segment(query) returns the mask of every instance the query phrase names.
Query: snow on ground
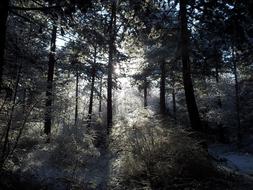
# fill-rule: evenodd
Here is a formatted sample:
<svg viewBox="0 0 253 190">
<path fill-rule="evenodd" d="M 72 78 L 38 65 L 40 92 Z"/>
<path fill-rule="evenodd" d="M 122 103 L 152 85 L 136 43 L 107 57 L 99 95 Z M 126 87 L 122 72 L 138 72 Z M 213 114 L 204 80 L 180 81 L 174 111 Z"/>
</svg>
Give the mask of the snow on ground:
<svg viewBox="0 0 253 190">
<path fill-rule="evenodd" d="M 246 174 L 253 175 L 253 156 L 252 154 L 244 153 L 233 152 L 225 154 L 224 153 L 224 158 L 225 158 L 230 162 L 232 163 L 237 167 L 238 171 L 239 171 Z"/>
<path fill-rule="evenodd" d="M 216 144 L 214 145 L 210 145 L 209 148 L 209 153 L 216 158 L 223 161 L 224 165 L 233 171 L 240 172 L 240 173 L 249 175 L 253 176 L 253 154 L 248 153 L 246 152 L 242 152 L 237 149 L 235 145 L 228 145 L 220 144 Z"/>
</svg>

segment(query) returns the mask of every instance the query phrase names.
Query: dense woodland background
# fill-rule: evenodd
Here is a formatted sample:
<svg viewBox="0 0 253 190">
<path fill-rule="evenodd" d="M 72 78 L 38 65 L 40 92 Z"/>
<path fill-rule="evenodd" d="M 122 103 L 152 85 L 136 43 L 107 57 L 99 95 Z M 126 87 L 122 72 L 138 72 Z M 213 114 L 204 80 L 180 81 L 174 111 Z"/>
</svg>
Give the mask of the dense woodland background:
<svg viewBox="0 0 253 190">
<path fill-rule="evenodd" d="M 85 189 L 202 189 L 253 189 L 253 27 L 253 1 L 221 0 L 55 0 L 1 0 L 0 7 L 0 189 Z"/>
</svg>

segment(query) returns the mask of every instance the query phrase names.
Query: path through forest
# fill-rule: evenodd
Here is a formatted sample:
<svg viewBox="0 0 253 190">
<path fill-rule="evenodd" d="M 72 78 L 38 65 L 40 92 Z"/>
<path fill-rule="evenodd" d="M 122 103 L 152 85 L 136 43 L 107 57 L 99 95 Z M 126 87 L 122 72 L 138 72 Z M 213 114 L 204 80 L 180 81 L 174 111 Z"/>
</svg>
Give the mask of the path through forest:
<svg viewBox="0 0 253 190">
<path fill-rule="evenodd" d="M 106 150 L 100 149 L 100 156 L 96 159 L 93 160 L 87 168 L 85 172 L 85 179 L 88 183 L 87 182 L 87 187 L 92 188 L 103 190 L 105 190 L 107 189 L 107 185 L 110 177 L 110 168 L 111 154 Z"/>
<path fill-rule="evenodd" d="M 220 144 L 214 144 L 209 146 L 209 152 L 212 156 L 221 161 L 222 166 L 227 168 L 233 172 L 253 177 L 253 155 L 251 152 L 239 150 L 238 149 L 236 145 Z"/>
</svg>

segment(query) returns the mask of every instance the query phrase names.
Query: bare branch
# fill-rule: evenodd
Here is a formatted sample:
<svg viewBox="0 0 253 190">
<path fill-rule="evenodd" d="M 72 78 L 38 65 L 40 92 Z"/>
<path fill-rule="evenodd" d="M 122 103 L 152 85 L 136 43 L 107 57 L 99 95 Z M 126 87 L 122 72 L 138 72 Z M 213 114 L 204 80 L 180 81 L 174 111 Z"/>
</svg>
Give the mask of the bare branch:
<svg viewBox="0 0 253 190">
<path fill-rule="evenodd" d="M 44 11 L 49 10 L 62 8 L 62 6 L 57 6 L 43 7 L 23 7 L 13 6 L 9 6 L 10 9 L 13 10 L 29 11 Z"/>
</svg>

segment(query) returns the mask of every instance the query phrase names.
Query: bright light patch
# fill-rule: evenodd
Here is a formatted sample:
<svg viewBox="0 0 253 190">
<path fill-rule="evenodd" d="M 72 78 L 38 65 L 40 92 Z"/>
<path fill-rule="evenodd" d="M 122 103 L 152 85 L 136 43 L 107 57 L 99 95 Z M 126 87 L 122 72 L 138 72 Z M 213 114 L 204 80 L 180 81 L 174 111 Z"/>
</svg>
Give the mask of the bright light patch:
<svg viewBox="0 0 253 190">
<path fill-rule="evenodd" d="M 117 64 L 114 69 L 114 71 L 116 75 L 120 75 L 121 73 L 120 67 L 119 64 Z"/>
</svg>

